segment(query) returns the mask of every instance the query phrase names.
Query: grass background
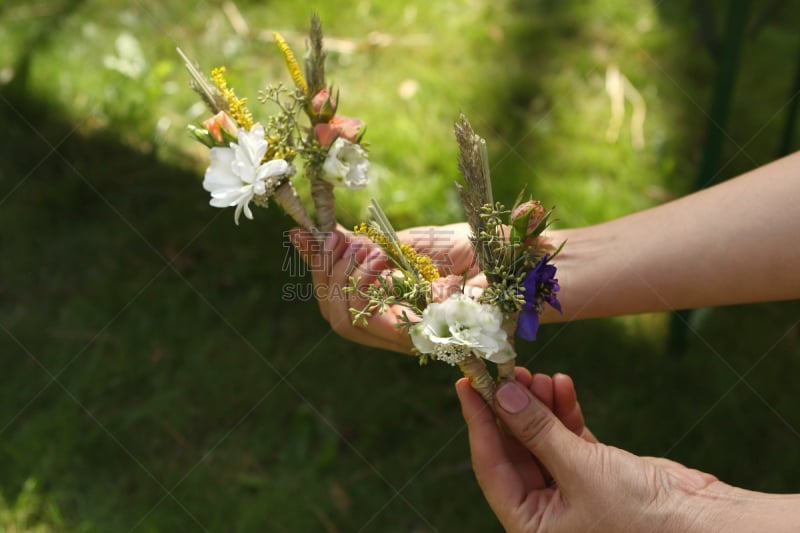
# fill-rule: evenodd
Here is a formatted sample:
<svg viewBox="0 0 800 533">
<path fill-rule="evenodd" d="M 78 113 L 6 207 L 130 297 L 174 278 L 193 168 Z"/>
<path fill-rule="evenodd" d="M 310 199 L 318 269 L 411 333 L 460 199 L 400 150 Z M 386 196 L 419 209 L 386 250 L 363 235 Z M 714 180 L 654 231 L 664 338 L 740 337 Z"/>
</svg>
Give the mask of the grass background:
<svg viewBox="0 0 800 533">
<path fill-rule="evenodd" d="M 446 364 L 419 368 L 413 359 L 356 346 L 334 336 L 311 301 L 281 299 L 286 283 L 302 291 L 309 280 L 286 271 L 288 219 L 275 210 L 257 210 L 255 221 L 233 226 L 231 212 L 211 209 L 198 182 L 207 163 L 205 150 L 190 140 L 184 126 L 204 118 L 173 48 L 181 45 L 207 69 L 225 63 L 238 93 L 252 99 L 267 82 L 288 79 L 269 32 L 280 30 L 300 52 L 310 12 L 320 13 L 331 49 L 327 76 L 342 90 L 341 112 L 367 121 L 375 179 L 367 191 L 339 196 L 341 219 L 347 225 L 363 217 L 369 196 L 377 196 L 399 227 L 462 220 L 452 183 L 457 175 L 451 124 L 462 109 L 489 142 L 498 198 L 510 203 L 523 183 L 547 204 L 557 204 L 561 227 L 591 224 L 657 204 L 691 191 L 700 159 L 726 3 L 712 2 L 705 17 L 687 2 L 557 2 L 552 0 L 228 2 L 46 0 L 0 4 L 0 111 L 4 133 L 0 158 L 0 531 L 488 531 L 500 529 L 472 478 L 465 432 L 452 386 L 456 376 Z M 667 314 L 580 322 L 544 328 L 539 343 L 522 347 L 520 361 L 533 371 L 572 373 L 591 428 L 603 441 L 643 454 L 669 457 L 757 491 L 798 492 L 800 417 L 795 383 L 800 370 L 800 304 L 787 302 L 709 310 L 694 314 L 688 350 L 680 356 L 666 352 Z M 752 5 L 719 178 L 734 176 L 775 158 L 791 94 L 800 7 L 781 1 Z M 605 138 L 612 117 L 604 77 L 614 65 L 629 79 L 646 105 L 643 149 L 632 144 L 629 104 L 618 140 Z"/>
</svg>

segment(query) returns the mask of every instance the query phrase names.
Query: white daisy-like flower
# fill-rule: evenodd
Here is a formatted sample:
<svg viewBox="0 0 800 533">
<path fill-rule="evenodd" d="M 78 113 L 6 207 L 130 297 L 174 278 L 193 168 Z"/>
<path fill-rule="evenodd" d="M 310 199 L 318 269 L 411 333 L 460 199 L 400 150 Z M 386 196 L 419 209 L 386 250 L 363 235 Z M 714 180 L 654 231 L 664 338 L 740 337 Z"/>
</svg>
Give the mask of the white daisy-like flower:
<svg viewBox="0 0 800 533">
<path fill-rule="evenodd" d="M 510 361 L 516 356 L 508 341 L 506 332 L 502 328 L 503 313 L 494 306 L 477 302 L 459 292 L 440 303 L 432 303 L 423 312 L 422 320 L 410 328 L 410 335 L 416 349 L 424 354 L 430 354 L 436 358 L 452 364 L 460 362 L 470 353 L 498 364 Z"/>
<path fill-rule="evenodd" d="M 366 151 L 359 145 L 340 137 L 330 146 L 325 162 L 323 164 L 323 179 L 334 185 L 344 186 L 350 189 L 362 189 L 368 184 L 368 178 L 369 162 Z"/>
<path fill-rule="evenodd" d="M 237 142 L 230 143 L 230 147 L 212 147 L 210 153 L 210 164 L 205 174 L 202 188 L 211 193 L 210 206 L 222 208 L 235 206 L 235 221 L 237 225 L 242 211 L 248 219 L 254 219 L 249 204 L 255 195 L 268 195 L 272 193 L 279 180 L 273 179 L 286 174 L 289 169 L 289 163 L 282 159 L 276 159 L 261 163 L 268 147 L 263 126 L 256 124 L 250 131 L 240 128 L 237 134 Z"/>
</svg>

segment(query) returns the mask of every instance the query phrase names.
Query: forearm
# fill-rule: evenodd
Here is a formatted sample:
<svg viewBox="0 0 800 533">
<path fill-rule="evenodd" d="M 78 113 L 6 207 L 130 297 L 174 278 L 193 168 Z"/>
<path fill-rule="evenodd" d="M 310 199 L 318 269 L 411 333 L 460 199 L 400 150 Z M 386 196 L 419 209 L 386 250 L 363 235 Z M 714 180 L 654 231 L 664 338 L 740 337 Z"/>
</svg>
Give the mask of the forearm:
<svg viewBox="0 0 800 533">
<path fill-rule="evenodd" d="M 549 312 L 543 320 L 552 321 L 742 303 L 800 298 L 800 173 L 800 157 L 798 153 L 716 186 L 651 209 L 595 226 L 550 232 L 555 243 L 567 239 L 567 244 L 557 260 L 564 316 Z"/>
</svg>

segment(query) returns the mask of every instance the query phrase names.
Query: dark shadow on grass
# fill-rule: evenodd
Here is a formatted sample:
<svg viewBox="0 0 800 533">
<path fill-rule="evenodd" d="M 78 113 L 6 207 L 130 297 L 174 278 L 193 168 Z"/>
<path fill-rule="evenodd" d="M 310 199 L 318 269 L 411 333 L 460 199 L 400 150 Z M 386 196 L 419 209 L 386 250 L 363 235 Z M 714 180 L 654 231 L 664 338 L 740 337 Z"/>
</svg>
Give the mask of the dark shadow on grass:
<svg viewBox="0 0 800 533">
<path fill-rule="evenodd" d="M 337 409 L 350 410 L 357 399 L 346 397 L 345 405 L 314 399 L 314 389 L 330 382 L 329 361 L 341 358 L 346 369 L 353 365 L 379 373 L 380 358 L 361 361 L 365 351 L 332 338 L 313 301 L 284 300 L 286 285 L 308 288 L 308 277 L 291 276 L 299 258 L 292 255 L 283 234 L 290 221 L 276 210 L 258 210 L 256 221 L 234 226 L 231 211 L 212 210 L 196 176 L 122 145 L 110 131 L 84 133 L 63 119 L 64 112 L 20 91 L 0 93 L 0 115 L 9 140 L 0 147 L 0 241 L 5 259 L 0 267 L 0 351 L 4 357 L 0 380 L 3 481 L 2 494 L 13 503 L 26 478 L 35 480 L 45 501 L 56 505 L 70 528 L 84 525 L 93 530 L 128 530 L 139 521 L 161 530 L 181 530 L 201 524 L 215 530 L 234 524 L 241 530 L 262 530 L 280 522 L 288 530 L 314 530 L 320 525 L 308 506 L 324 499 L 323 509 L 333 505 L 325 495 L 339 475 L 365 466 L 317 414 L 323 413 L 342 424 Z M 380 383 L 364 377 L 359 393 L 375 396 Z M 334 378 L 334 389 L 353 385 Z M 292 370 L 291 386 L 281 379 Z M 336 473 L 325 483 L 327 468 Z"/>
</svg>

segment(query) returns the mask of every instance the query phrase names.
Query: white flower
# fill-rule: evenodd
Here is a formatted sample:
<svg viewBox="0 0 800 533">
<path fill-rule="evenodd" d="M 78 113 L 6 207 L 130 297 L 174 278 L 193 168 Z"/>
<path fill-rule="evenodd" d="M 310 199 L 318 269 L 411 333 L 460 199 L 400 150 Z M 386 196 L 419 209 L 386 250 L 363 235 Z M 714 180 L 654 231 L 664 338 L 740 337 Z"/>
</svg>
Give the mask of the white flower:
<svg viewBox="0 0 800 533">
<path fill-rule="evenodd" d="M 365 187 L 368 182 L 369 161 L 365 150 L 359 145 L 340 137 L 330 146 L 323 168 L 323 179 L 335 185 L 343 185 L 350 189 L 360 189 Z"/>
<path fill-rule="evenodd" d="M 422 321 L 411 327 L 409 332 L 416 349 L 425 354 L 431 354 L 436 358 L 452 364 L 458 363 L 471 352 L 477 356 L 499 364 L 512 360 L 515 356 L 513 349 L 507 339 L 507 334 L 502 328 L 502 312 L 496 307 L 486 304 L 479 303 L 462 294 L 458 293 L 451 296 L 443 302 L 430 304 L 423 312 Z"/>
<path fill-rule="evenodd" d="M 230 147 L 213 147 L 210 152 L 210 164 L 205 174 L 203 188 L 211 193 L 210 205 L 221 208 L 236 206 L 235 221 L 237 225 L 242 210 L 248 219 L 254 218 L 248 204 L 255 195 L 267 195 L 272 193 L 278 181 L 270 178 L 278 177 L 287 173 L 289 165 L 284 159 L 277 159 L 261 163 L 268 147 L 263 126 L 255 125 L 249 132 L 243 128 L 238 130 L 236 143 L 230 143 Z"/>
</svg>

